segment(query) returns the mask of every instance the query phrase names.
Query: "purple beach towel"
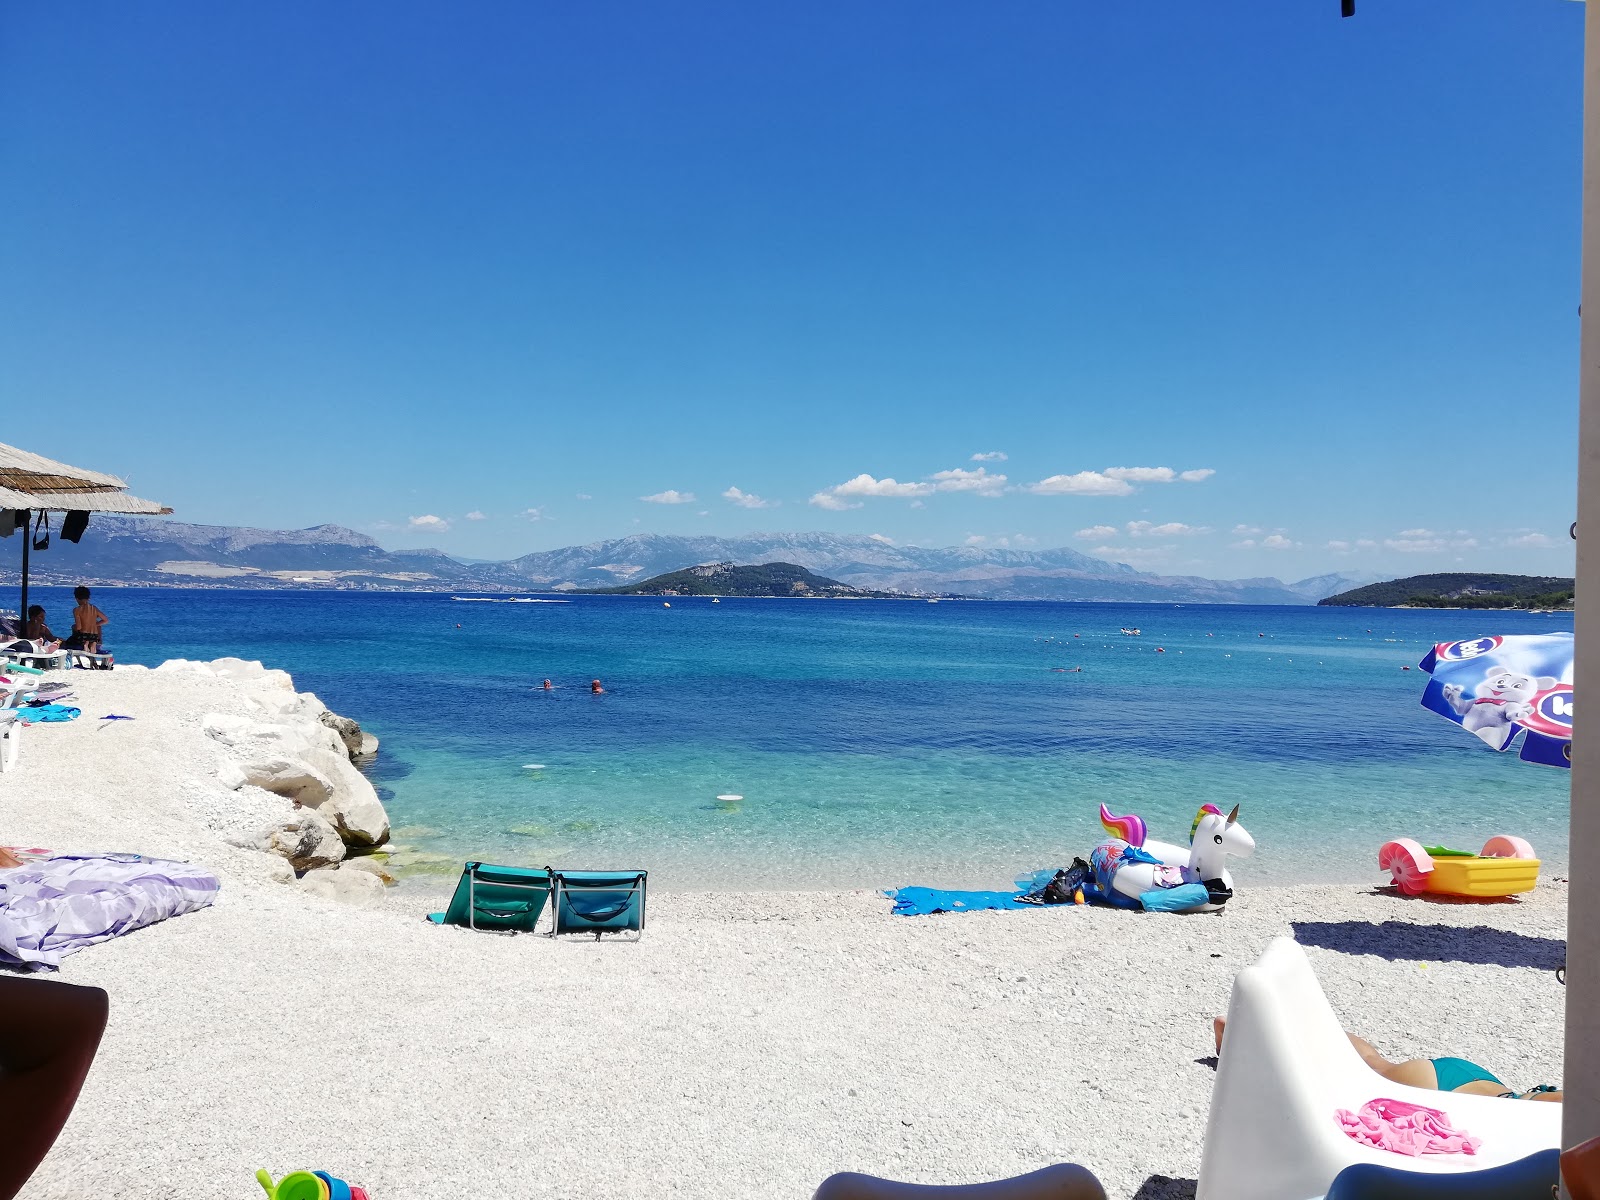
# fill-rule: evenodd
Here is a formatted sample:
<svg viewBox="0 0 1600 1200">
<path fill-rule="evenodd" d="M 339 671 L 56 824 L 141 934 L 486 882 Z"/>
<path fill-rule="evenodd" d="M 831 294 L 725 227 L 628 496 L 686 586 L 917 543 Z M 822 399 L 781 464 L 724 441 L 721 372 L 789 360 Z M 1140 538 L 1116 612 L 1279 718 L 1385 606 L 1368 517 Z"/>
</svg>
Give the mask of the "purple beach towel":
<svg viewBox="0 0 1600 1200">
<path fill-rule="evenodd" d="M 56 968 L 66 955 L 156 922 L 211 905 L 221 883 L 213 873 L 189 864 L 128 854 L 60 855 L 0 871 L 0 963 Z"/>
</svg>

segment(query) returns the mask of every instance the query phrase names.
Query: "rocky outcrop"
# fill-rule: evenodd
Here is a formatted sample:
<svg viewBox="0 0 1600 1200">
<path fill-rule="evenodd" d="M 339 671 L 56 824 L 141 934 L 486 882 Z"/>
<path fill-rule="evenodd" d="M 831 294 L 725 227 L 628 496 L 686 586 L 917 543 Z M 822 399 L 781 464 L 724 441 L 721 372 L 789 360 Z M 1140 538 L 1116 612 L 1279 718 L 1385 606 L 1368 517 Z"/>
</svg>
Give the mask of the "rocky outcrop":
<svg viewBox="0 0 1600 1200">
<path fill-rule="evenodd" d="M 353 758 L 362 754 L 363 742 L 363 733 L 359 724 L 353 719 L 339 715 L 325 709 L 318 716 L 320 723 L 332 730 L 339 736 L 348 754 Z"/>
<path fill-rule="evenodd" d="M 354 721 L 331 712 L 312 694 L 295 692 L 288 674 L 234 658 L 204 664 L 175 659 L 155 669 L 231 680 L 245 685 L 251 715 L 212 712 L 201 719 L 203 732 L 227 751 L 218 769 L 218 780 L 231 791 L 256 787 L 293 801 L 291 815 L 262 831 L 249 846 L 283 856 L 300 875 L 324 869 L 344 859 L 346 846 L 367 849 L 385 844 L 391 834 L 388 817 L 373 785 L 352 763 L 376 753 L 377 741 Z M 318 885 L 356 895 L 352 889 L 369 889 L 367 882 Z M 353 873 L 376 881 L 380 893 L 384 881 L 366 869 Z"/>
<path fill-rule="evenodd" d="M 334 826 L 313 809 L 297 808 L 287 819 L 263 829 L 253 847 L 284 857 L 298 874 L 336 865 L 344 859 L 346 852 L 345 846 Z"/>
<path fill-rule="evenodd" d="M 335 825 L 347 845 L 368 847 L 381 845 L 388 840 L 390 831 L 388 818 L 374 787 L 352 764 L 348 758 L 320 750 L 311 750 L 304 757 L 304 763 L 330 781 L 331 791 L 327 798 L 312 804 Z"/>
</svg>

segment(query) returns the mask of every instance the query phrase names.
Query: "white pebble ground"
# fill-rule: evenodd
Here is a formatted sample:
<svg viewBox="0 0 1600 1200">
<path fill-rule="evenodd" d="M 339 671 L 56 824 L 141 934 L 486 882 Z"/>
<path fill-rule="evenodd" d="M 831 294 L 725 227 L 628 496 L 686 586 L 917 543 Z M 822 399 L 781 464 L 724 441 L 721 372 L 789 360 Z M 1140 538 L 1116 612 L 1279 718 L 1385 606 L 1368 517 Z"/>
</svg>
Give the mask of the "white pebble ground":
<svg viewBox="0 0 1600 1200">
<path fill-rule="evenodd" d="M 71 956 L 56 977 L 110 992 L 111 1024 L 76 1112 L 24 1198 L 260 1197 L 253 1170 L 325 1169 L 366 1187 L 373 1200 L 422 1200 L 439 1196 L 805 1200 L 828 1173 L 855 1169 L 927 1183 L 975 1181 L 1073 1160 L 1093 1168 L 1114 1198 L 1192 1196 L 1213 1077 L 1210 1017 L 1225 1010 L 1231 978 L 1277 934 L 1297 932 L 1340 1016 L 1391 1056 L 1459 1055 L 1482 1063 L 1519 1088 L 1560 1080 L 1565 884 L 1550 880 L 1522 902 L 1454 905 L 1402 900 L 1361 886 L 1250 889 L 1246 866 L 1238 896 L 1220 917 L 1068 909 L 901 918 L 875 893 L 652 894 L 643 941 L 620 943 L 479 934 L 424 923 L 430 897 L 402 885 L 375 911 L 344 908 L 269 879 L 263 857 L 227 846 L 221 838 L 270 814 L 229 812 L 237 799 L 213 781 L 220 753 L 199 727 L 204 713 L 249 711 L 239 684 L 124 670 L 71 674 L 84 715 L 74 724 L 27 729 L 17 770 L 0 777 L 0 843 L 188 858 L 214 866 L 225 882 L 217 905 Z"/>
</svg>

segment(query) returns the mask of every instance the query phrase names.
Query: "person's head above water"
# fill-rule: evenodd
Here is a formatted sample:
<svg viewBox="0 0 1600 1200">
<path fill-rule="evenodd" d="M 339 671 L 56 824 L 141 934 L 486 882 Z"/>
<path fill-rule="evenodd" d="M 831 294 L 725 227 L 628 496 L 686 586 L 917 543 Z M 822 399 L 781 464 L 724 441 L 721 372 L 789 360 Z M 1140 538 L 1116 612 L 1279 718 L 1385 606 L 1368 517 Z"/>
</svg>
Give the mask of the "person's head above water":
<svg viewBox="0 0 1600 1200">
<path fill-rule="evenodd" d="M 604 691 L 600 679 L 593 679 L 591 685 L 591 691 L 597 694 Z"/>
<path fill-rule="evenodd" d="M 542 688 L 545 690 L 552 690 L 553 686 L 552 682 L 549 678 L 543 679 Z"/>
</svg>

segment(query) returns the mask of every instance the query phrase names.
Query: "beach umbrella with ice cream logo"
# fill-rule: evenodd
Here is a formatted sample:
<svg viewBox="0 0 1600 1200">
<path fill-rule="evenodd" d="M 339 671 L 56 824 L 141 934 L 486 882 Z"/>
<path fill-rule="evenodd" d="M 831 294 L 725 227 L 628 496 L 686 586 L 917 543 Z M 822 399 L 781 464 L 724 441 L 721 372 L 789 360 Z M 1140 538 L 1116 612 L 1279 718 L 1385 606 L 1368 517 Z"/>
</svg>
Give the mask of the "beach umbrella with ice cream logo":
<svg viewBox="0 0 1600 1200">
<path fill-rule="evenodd" d="M 0 539 L 20 530 L 22 538 L 19 618 L 26 621 L 31 551 L 47 549 L 50 544 L 49 513 L 65 514 L 60 529 L 64 540 L 77 541 L 93 512 L 129 515 L 168 515 L 171 508 L 130 495 L 125 482 L 116 476 L 76 467 L 0 442 Z"/>
<path fill-rule="evenodd" d="M 1574 635 L 1564 632 L 1530 635 L 1489 636 L 1436 644 L 1418 665 L 1431 675 L 1420 704 L 1470 732 L 1493 750 L 1504 752 L 1519 743 L 1522 760 L 1570 769 L 1574 700 L 1573 683 Z"/>
</svg>

